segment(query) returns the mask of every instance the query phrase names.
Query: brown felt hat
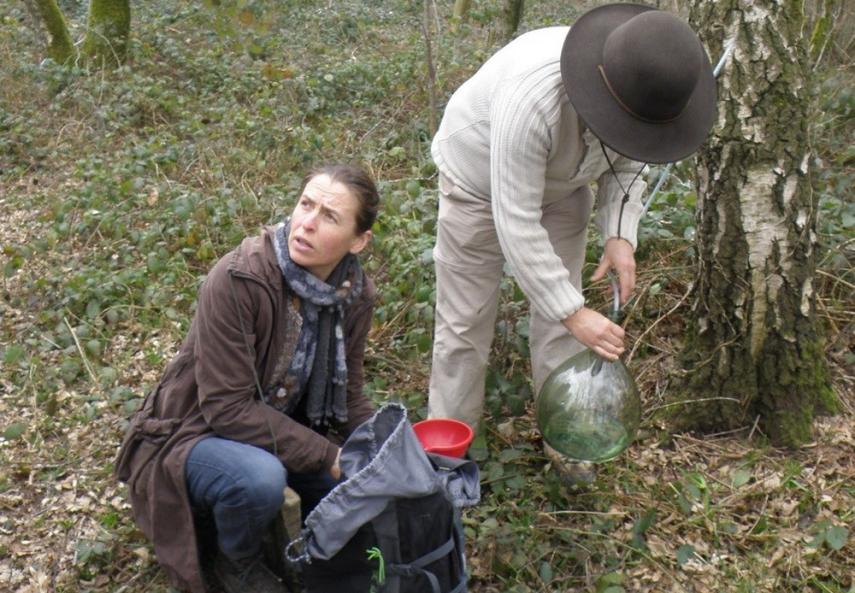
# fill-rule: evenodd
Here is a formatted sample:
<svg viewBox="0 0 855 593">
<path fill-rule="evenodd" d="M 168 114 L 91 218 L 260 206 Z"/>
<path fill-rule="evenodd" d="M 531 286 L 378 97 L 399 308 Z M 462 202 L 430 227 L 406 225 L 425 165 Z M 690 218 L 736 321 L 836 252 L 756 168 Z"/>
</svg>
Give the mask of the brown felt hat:
<svg viewBox="0 0 855 593">
<path fill-rule="evenodd" d="M 561 73 L 567 94 L 578 115 L 604 144 L 628 158 L 651 163 L 662 163 L 680 160 L 696 151 L 705 140 L 715 120 L 716 86 L 711 65 L 698 37 L 689 25 L 671 13 L 636 4 L 611 4 L 596 8 L 584 14 L 571 28 L 564 42 L 561 57 Z"/>
</svg>

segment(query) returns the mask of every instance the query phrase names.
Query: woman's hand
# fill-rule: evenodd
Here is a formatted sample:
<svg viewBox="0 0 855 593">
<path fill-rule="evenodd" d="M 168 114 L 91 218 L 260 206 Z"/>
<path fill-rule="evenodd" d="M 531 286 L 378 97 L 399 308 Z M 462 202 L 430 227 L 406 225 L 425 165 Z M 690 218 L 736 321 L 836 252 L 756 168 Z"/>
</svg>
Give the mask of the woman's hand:
<svg viewBox="0 0 855 593">
<path fill-rule="evenodd" d="M 620 303 L 625 304 L 629 299 L 635 287 L 635 278 L 636 266 L 632 245 L 626 240 L 613 237 L 606 241 L 601 262 L 591 277 L 591 281 L 597 281 L 603 278 L 609 270 L 614 270 L 619 282 L 620 294 Z"/>
<path fill-rule="evenodd" d="M 625 332 L 622 327 L 612 322 L 607 318 L 590 308 L 584 307 L 562 321 L 566 329 L 580 342 L 607 360 L 615 361 L 624 350 L 623 340 Z"/>
<path fill-rule="evenodd" d="M 332 477 L 336 480 L 340 480 L 341 478 L 340 458 L 341 454 L 341 450 L 339 447 L 334 463 L 330 469 L 330 473 Z"/>
</svg>

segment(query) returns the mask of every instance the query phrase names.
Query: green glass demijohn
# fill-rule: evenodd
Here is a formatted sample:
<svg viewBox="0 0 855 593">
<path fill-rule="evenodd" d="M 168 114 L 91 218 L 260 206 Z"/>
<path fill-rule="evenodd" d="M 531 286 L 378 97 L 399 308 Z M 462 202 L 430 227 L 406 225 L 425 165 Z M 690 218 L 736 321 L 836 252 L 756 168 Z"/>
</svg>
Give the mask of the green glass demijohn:
<svg viewBox="0 0 855 593">
<path fill-rule="evenodd" d="M 551 447 L 572 460 L 598 462 L 609 460 L 621 453 L 635 437 L 640 422 L 641 404 L 636 385 L 626 366 L 619 360 L 612 362 L 604 360 L 588 348 L 566 361 L 552 372 L 540 390 L 536 405 L 536 421 L 545 441 Z"/>
</svg>

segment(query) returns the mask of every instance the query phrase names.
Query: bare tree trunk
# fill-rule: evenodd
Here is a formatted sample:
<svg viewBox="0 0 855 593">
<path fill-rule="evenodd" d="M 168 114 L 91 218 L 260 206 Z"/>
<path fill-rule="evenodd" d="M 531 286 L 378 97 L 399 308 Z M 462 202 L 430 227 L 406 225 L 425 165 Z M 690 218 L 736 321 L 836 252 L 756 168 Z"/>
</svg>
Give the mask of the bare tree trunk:
<svg viewBox="0 0 855 593">
<path fill-rule="evenodd" d="M 27 0 L 26 3 L 30 11 L 34 13 L 44 26 L 49 36 L 46 52 L 51 59 L 60 64 L 64 64 L 72 60 L 75 56 L 74 49 L 65 18 L 55 0 Z"/>
<path fill-rule="evenodd" d="M 468 14 L 471 2 L 470 0 L 455 0 L 453 7 L 452 16 L 449 29 L 452 33 L 456 32 L 458 28 L 458 24 L 464 20 Z"/>
<path fill-rule="evenodd" d="M 83 45 L 83 55 L 92 63 L 100 67 L 119 65 L 125 59 L 130 28 L 130 22 L 131 18 L 129 0 L 90 0 L 87 32 Z"/>
<path fill-rule="evenodd" d="M 428 73 L 429 129 L 431 137 L 436 132 L 438 121 L 438 107 L 436 85 L 436 69 L 434 58 L 432 35 L 433 25 L 436 21 L 436 8 L 433 0 L 424 0 L 424 10 L 422 27 L 425 40 L 426 54 L 426 58 Z"/>
<path fill-rule="evenodd" d="M 470 8 L 471 0 L 455 0 L 453 7 L 453 11 L 452 15 L 454 20 L 462 20 L 467 14 Z"/>
<path fill-rule="evenodd" d="M 675 401 L 691 400 L 674 416 L 680 428 L 706 430 L 732 429 L 755 424 L 777 444 L 795 446 L 810 439 L 813 418 L 817 412 L 832 412 L 836 407 L 836 398 L 830 387 L 816 316 L 813 279 L 816 265 L 816 220 L 818 196 L 811 189 L 809 123 L 813 101 L 805 23 L 800 3 L 769 0 L 692 1 L 691 19 L 716 56 L 725 43 L 733 41 L 736 47 L 719 81 L 719 118 L 713 134 L 697 160 L 698 197 L 697 244 L 699 264 L 693 291 L 693 314 L 680 364 L 685 372 L 673 397 Z"/>
<path fill-rule="evenodd" d="M 504 0 L 503 12 L 504 26 L 504 35 L 505 39 L 510 39 L 517 30 L 522 18 L 524 7 L 524 0 Z"/>
</svg>

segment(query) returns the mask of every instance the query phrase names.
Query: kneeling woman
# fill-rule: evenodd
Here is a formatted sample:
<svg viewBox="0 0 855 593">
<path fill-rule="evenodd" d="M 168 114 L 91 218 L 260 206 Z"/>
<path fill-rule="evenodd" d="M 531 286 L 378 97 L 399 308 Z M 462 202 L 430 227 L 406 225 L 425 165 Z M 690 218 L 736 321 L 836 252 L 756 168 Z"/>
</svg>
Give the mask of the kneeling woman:
<svg viewBox="0 0 855 593">
<path fill-rule="evenodd" d="M 213 569 L 226 591 L 285 591 L 260 559 L 262 536 L 281 506 L 286 483 L 301 495 L 304 514 L 340 480 L 339 447 L 327 438 L 332 432 L 345 436 L 373 413 L 373 406 L 362 393 L 364 347 L 372 316 L 375 290 L 355 256 L 369 243 L 380 200 L 374 182 L 363 170 L 346 164 L 318 168 L 307 175 L 291 219 L 250 238 L 216 263 L 199 291 L 197 311 L 182 347 L 131 422 L 117 462 L 117 476 L 128 484 L 135 520 L 154 545 L 160 563 L 179 586 L 200 593 L 206 590 L 200 568 L 198 526 L 207 523 L 215 525 L 218 553 Z"/>
</svg>

